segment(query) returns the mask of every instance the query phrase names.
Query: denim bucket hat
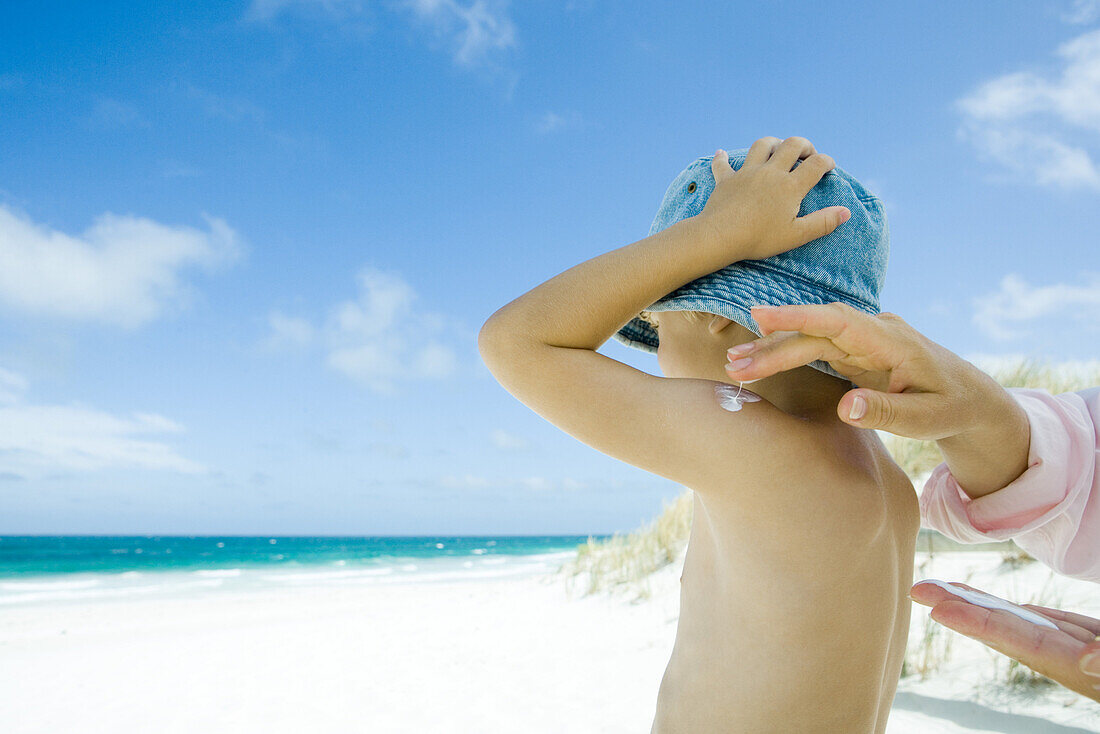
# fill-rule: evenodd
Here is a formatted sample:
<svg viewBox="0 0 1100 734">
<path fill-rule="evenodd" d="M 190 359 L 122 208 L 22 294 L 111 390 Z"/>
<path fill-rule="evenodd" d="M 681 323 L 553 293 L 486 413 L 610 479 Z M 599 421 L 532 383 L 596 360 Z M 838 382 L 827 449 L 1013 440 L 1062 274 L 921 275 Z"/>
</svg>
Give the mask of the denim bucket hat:
<svg viewBox="0 0 1100 734">
<path fill-rule="evenodd" d="M 879 313 L 879 294 L 884 284 L 889 252 L 889 230 L 883 203 L 838 165 L 824 175 L 802 200 L 799 217 L 830 206 L 843 205 L 852 213 L 850 219 L 825 236 L 764 260 L 742 260 L 684 285 L 643 310 L 650 311 L 699 311 L 720 315 L 738 323 L 760 336 L 761 332 L 748 309 L 754 305 L 821 304 L 839 301 L 872 315 Z M 649 231 L 650 236 L 702 211 L 715 186 L 711 156 L 701 157 L 681 171 L 669 185 Z M 612 336 L 620 343 L 655 354 L 660 340 L 656 328 L 637 316 Z M 744 162 L 749 148 L 727 151 L 731 167 L 736 171 Z M 814 360 L 809 366 L 843 380 L 848 380 L 823 360 Z"/>
</svg>

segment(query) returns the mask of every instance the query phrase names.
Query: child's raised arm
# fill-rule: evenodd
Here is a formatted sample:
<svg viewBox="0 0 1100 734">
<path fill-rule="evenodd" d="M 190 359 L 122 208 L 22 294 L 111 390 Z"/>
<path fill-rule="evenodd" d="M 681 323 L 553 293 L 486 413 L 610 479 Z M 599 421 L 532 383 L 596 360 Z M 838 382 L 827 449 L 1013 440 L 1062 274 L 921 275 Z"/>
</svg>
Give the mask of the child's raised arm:
<svg viewBox="0 0 1100 734">
<path fill-rule="evenodd" d="M 761 431 L 760 421 L 792 419 L 764 402 L 751 404 L 735 418 L 721 408 L 713 393 L 716 382 L 698 379 L 671 379 L 652 376 L 595 352 L 625 323 L 665 295 L 687 283 L 743 259 L 762 259 L 826 235 L 848 219 L 845 207 L 830 207 L 798 218 L 801 200 L 836 163 L 804 138 L 793 137 L 781 142 L 775 137 L 755 141 L 740 169 L 734 172 L 723 150 L 712 162 L 716 185 L 703 211 L 653 235 L 574 266 L 503 306 L 489 318 L 479 333 L 479 350 L 489 370 L 508 391 L 551 423 L 603 453 L 691 487 L 713 479 L 704 472 L 715 471 L 714 442 L 743 442 Z"/>
</svg>

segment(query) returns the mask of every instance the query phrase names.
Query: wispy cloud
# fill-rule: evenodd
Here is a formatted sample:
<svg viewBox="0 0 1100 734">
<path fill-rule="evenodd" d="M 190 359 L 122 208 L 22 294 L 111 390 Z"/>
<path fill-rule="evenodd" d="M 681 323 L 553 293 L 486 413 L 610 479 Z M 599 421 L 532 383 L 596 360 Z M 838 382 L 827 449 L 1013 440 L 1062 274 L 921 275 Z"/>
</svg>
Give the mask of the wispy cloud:
<svg viewBox="0 0 1100 734">
<path fill-rule="evenodd" d="M 535 125 L 536 132 L 543 134 L 548 134 L 556 132 L 563 129 L 580 127 L 583 123 L 581 115 L 576 112 L 567 112 L 559 114 L 551 111 L 547 111 L 538 119 Z"/>
<path fill-rule="evenodd" d="M 457 65 L 465 67 L 479 67 L 493 64 L 496 55 L 516 46 L 517 31 L 508 14 L 506 0 L 473 0 L 467 4 L 451 0 L 396 0 L 387 4 L 393 8 L 411 14 L 419 25 L 430 32 L 434 43 L 442 44 Z M 293 9 L 304 10 L 325 15 L 335 22 L 346 22 L 367 12 L 367 4 L 353 0 L 253 0 L 245 14 L 245 20 L 253 22 L 269 21 Z"/>
<path fill-rule="evenodd" d="M 1100 273 L 1087 274 L 1085 284 L 1058 283 L 1044 286 L 1032 286 L 1016 273 L 1004 276 L 997 291 L 973 298 L 974 309 L 973 322 L 994 340 L 1007 341 L 1024 338 L 1028 333 L 1025 327 L 1045 317 L 1057 316 L 1060 323 L 1087 328 L 1100 328 Z"/>
<path fill-rule="evenodd" d="M 494 429 L 491 434 L 491 439 L 495 447 L 503 451 L 520 451 L 529 448 L 529 442 L 525 439 L 502 429 Z"/>
<path fill-rule="evenodd" d="M 322 12 L 338 18 L 364 12 L 364 3 L 358 0 L 253 0 L 247 9 L 245 15 L 245 20 L 254 22 L 269 20 L 292 8 L 302 8 Z"/>
<path fill-rule="evenodd" d="M 1100 18 L 1100 0 L 1074 0 L 1072 7 L 1066 12 L 1061 15 L 1063 21 L 1073 24 L 1085 24 L 1090 23 Z"/>
<path fill-rule="evenodd" d="M 149 123 L 135 104 L 111 98 L 99 97 L 93 104 L 90 118 L 93 125 L 103 128 L 115 128 L 146 127 Z"/>
<path fill-rule="evenodd" d="M 454 373 L 458 362 L 454 349 L 447 343 L 448 317 L 419 308 L 414 288 L 397 274 L 369 267 L 362 270 L 357 277 L 359 292 L 355 298 L 335 304 L 323 326 L 316 327 L 305 319 L 272 312 L 269 317 L 269 334 L 265 342 L 266 346 L 301 347 L 317 344 L 324 350 L 327 365 L 334 370 L 379 393 L 394 394 L 398 383 L 414 380 L 445 378 Z"/>
<path fill-rule="evenodd" d="M 1079 188 L 1100 189 L 1100 173 L 1094 157 L 1099 141 L 1095 134 L 1100 133 L 1100 28 L 1077 37 L 1058 47 L 1059 68 L 1050 74 L 1027 71 L 1014 72 L 990 80 L 956 103 L 956 108 L 964 117 L 958 132 L 959 137 L 972 143 L 984 159 L 994 162 L 1026 181 L 1069 189 Z"/>
<path fill-rule="evenodd" d="M 451 475 L 446 475 L 440 478 L 439 485 L 446 488 L 456 489 L 485 488 L 490 486 L 490 482 L 486 477 L 466 474 L 461 476 Z"/>
<path fill-rule="evenodd" d="M 18 74 L 12 73 L 2 73 L 0 76 L 0 91 L 14 90 L 23 86 L 24 82 L 23 77 Z"/>
<path fill-rule="evenodd" d="M 519 488 L 534 492 L 571 491 L 591 487 L 587 483 L 568 476 L 558 480 L 543 476 L 501 477 L 491 478 L 467 473 L 463 475 L 445 475 L 438 480 L 439 487 L 450 489 L 503 489 L 510 490 Z M 604 483 L 608 487 L 621 487 L 621 480 L 612 480 Z"/>
<path fill-rule="evenodd" d="M 173 447 L 148 436 L 183 432 L 182 426 L 158 414 L 136 412 L 126 417 L 79 405 L 37 405 L 26 403 L 24 396 L 29 384 L 25 378 L 7 370 L 0 370 L 0 465 L 0 473 L 32 478 L 55 472 L 59 469 L 90 471 L 112 468 L 138 468 L 193 473 L 205 472 L 204 467 L 179 455 Z"/>
<path fill-rule="evenodd" d="M 516 29 L 506 12 L 505 3 L 488 3 L 484 0 L 475 0 L 467 6 L 452 0 L 406 0 L 402 5 L 431 27 L 436 38 L 442 40 L 448 45 L 454 61 L 461 66 L 471 66 L 483 63 L 494 53 L 516 46 Z"/>
<path fill-rule="evenodd" d="M 218 119 L 233 123 L 248 122 L 263 123 L 266 116 L 265 110 L 247 99 L 219 94 L 189 84 L 184 87 L 188 97 L 195 102 L 207 117 L 214 119 Z"/>
<path fill-rule="evenodd" d="M 287 316 L 278 311 L 274 311 L 269 314 L 269 321 L 270 333 L 266 343 L 272 349 L 299 348 L 309 346 L 315 337 L 315 328 L 304 318 Z"/>
<path fill-rule="evenodd" d="M 193 267 L 212 269 L 235 259 L 240 253 L 239 237 L 225 221 L 204 215 L 209 231 L 178 225 L 165 225 L 146 218 L 103 213 L 80 235 L 70 235 L 34 222 L 0 203 L 0 305 L 27 314 L 106 323 L 132 328 L 156 319 L 166 308 L 183 303 L 191 295 L 182 272 Z"/>
<path fill-rule="evenodd" d="M 28 387 L 28 382 L 24 377 L 14 372 L 0 368 L 0 404 L 10 404 L 18 401 L 23 393 Z"/>
</svg>

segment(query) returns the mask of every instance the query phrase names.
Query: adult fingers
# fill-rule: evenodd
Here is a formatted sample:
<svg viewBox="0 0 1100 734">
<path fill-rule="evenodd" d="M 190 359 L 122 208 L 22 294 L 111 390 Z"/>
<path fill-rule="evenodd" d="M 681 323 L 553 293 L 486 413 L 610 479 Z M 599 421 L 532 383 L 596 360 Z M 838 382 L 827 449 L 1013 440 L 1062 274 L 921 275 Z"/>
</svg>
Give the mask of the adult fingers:
<svg viewBox="0 0 1100 734">
<path fill-rule="evenodd" d="M 1040 612 L 1035 612 L 1041 616 L 1048 619 L 1062 631 L 1082 643 L 1087 644 L 1093 642 L 1098 637 L 1087 630 L 1075 624 L 1056 619 L 1051 618 Z"/>
<path fill-rule="evenodd" d="M 818 358 L 829 363 L 832 368 L 859 387 L 885 391 L 890 388 L 890 376 L 887 372 L 875 369 L 875 365 L 865 357 L 849 355 L 828 339 L 802 334 L 796 331 L 772 331 L 767 335 L 731 348 L 726 355 L 732 362 L 751 356 L 751 362 L 745 365 L 734 376 L 738 379 L 756 380 L 806 365 Z"/>
<path fill-rule="evenodd" d="M 1008 612 L 988 609 L 957 600 L 947 600 L 935 605 L 930 616 L 939 623 L 976 640 L 1083 695 L 1096 699 L 1100 692 L 1093 688 L 1092 681 L 1079 667 L 1079 658 L 1083 647 L 1082 643 L 1061 631 L 1047 628 L 1028 622 Z"/>
<path fill-rule="evenodd" d="M 892 314 L 872 316 L 842 302 L 834 302 L 827 304 L 768 306 L 755 306 L 751 308 L 752 316 L 765 335 L 775 330 L 797 331 L 807 335 L 827 338 L 848 354 L 874 358 L 876 369 L 889 370 L 901 363 L 906 352 L 911 351 L 910 343 L 900 332 Z"/>
<path fill-rule="evenodd" d="M 953 599 L 957 600 L 958 598 L 938 585 L 933 583 L 926 583 L 918 582 L 912 586 L 909 594 L 910 598 L 919 603 L 926 606 L 934 606 L 945 600 Z M 956 582 L 947 582 L 952 585 L 970 589 L 964 585 Z"/>
<path fill-rule="evenodd" d="M 945 411 L 950 409 L 950 402 L 940 394 L 928 392 L 889 393 L 874 389 L 861 389 L 850 391 L 840 398 L 837 409 L 838 417 L 851 425 L 863 428 L 883 430 L 896 435 L 923 440 L 937 440 L 955 433 L 955 426 L 944 422 Z"/>
<path fill-rule="evenodd" d="M 757 379 L 802 366 L 816 360 L 839 361 L 849 356 L 827 339 L 800 334 L 796 332 L 774 332 L 762 340 L 758 340 L 755 347 L 748 353 L 751 357 L 752 361 L 738 371 L 730 371 L 730 375 L 742 379 Z M 730 360 L 737 360 L 744 357 L 745 353 L 728 353 Z"/>
<path fill-rule="evenodd" d="M 1100 690 L 1100 637 L 1097 637 L 1093 642 L 1086 645 L 1082 651 L 1078 659 L 1078 664 L 1081 671 L 1091 679 L 1090 684 L 1094 690 Z"/>
<path fill-rule="evenodd" d="M 1100 620 L 1089 617 L 1084 615 L 1066 611 L 1032 604 L 1024 604 L 1020 606 L 1028 607 L 1053 619 L 1065 621 L 1076 625 L 1088 631 L 1094 636 L 1100 636 Z"/>
</svg>

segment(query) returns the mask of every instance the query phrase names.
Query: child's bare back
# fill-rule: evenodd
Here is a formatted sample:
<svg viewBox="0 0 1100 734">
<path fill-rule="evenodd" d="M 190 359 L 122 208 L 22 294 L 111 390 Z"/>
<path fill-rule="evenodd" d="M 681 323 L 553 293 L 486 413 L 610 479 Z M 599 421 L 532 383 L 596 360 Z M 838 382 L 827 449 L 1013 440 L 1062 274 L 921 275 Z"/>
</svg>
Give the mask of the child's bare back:
<svg viewBox="0 0 1100 734">
<path fill-rule="evenodd" d="M 748 405 L 729 420 L 763 420 L 776 448 L 738 454 L 740 471 L 723 482 L 695 487 L 693 523 L 682 578 L 680 614 L 674 648 L 660 687 L 652 734 L 711 734 L 715 732 L 883 732 L 902 665 L 910 615 L 907 593 L 912 581 L 914 546 L 919 524 L 917 500 L 911 481 L 890 457 L 875 433 L 837 423 L 825 425 L 783 414 L 766 402 Z M 748 493 L 765 501 L 743 501 Z"/>
</svg>

